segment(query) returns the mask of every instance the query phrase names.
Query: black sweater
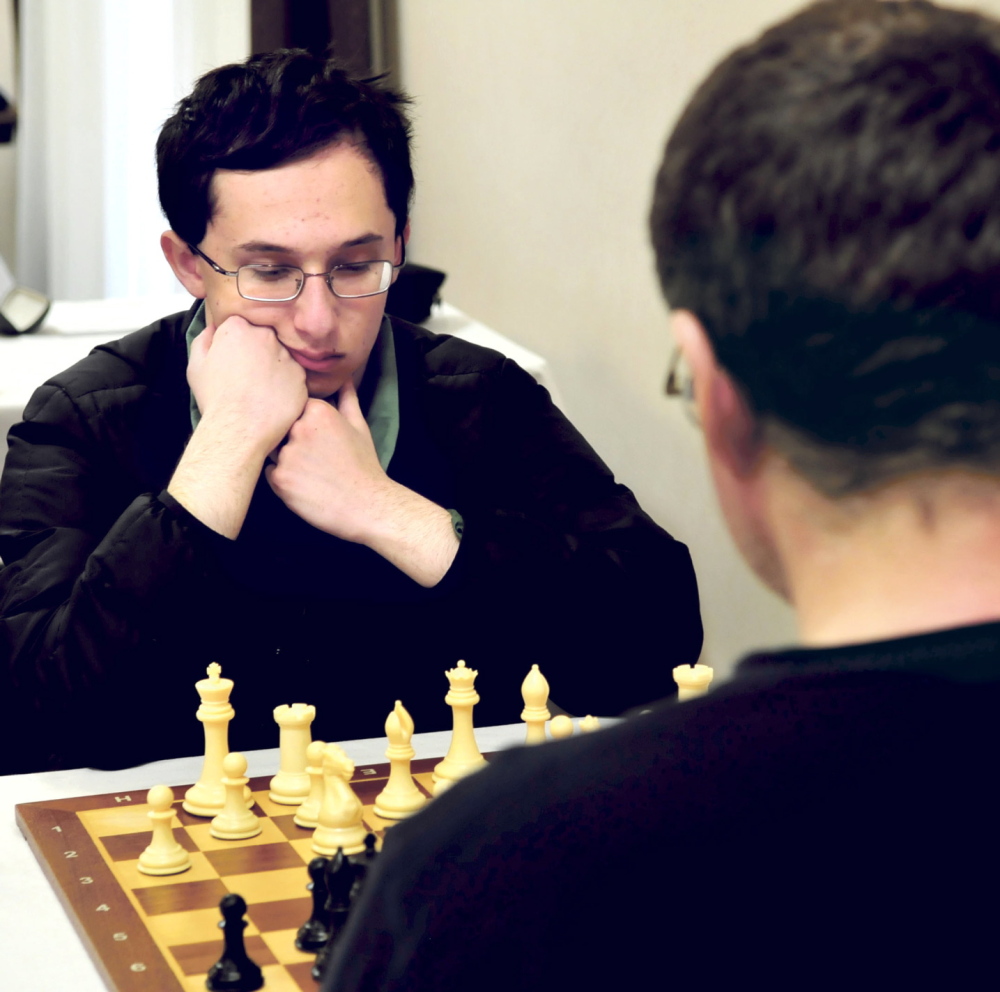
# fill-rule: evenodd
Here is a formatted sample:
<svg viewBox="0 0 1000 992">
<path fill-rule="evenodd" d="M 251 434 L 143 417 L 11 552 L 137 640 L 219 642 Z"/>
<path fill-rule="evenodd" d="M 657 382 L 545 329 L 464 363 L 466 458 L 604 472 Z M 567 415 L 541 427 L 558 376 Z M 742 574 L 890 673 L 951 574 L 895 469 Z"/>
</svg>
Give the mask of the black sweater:
<svg viewBox="0 0 1000 992">
<path fill-rule="evenodd" d="M 615 713 L 668 692 L 670 665 L 696 658 L 702 641 L 696 586 L 687 549 L 654 524 L 527 373 L 497 353 L 393 319 L 402 424 L 388 475 L 464 517 L 465 531 L 455 563 L 439 587 L 425 591 L 369 549 L 320 533 L 286 509 L 261 477 L 243 530 L 235 543 L 218 537 L 164 492 L 191 431 L 184 336 L 191 314 L 179 314 L 103 347 L 39 388 L 11 436 L 0 492 L 0 680 L 0 772 L 89 764 L 116 767 L 200 750 L 194 683 L 214 659 L 236 683 L 230 745 L 239 750 L 276 745 L 273 706 L 300 700 L 317 705 L 316 737 L 333 740 L 378 736 L 396 698 L 405 702 L 421 732 L 448 725 L 444 671 L 461 658 L 480 670 L 477 723 L 508 723 L 521 713 L 520 681 L 536 661 L 550 680 L 555 700 L 572 711 Z M 625 678 L 613 673 L 617 658 L 627 658 L 634 671 Z"/>
<path fill-rule="evenodd" d="M 734 680 L 697 701 L 664 703 L 652 713 L 586 737 L 509 751 L 390 832 L 333 960 L 325 992 L 598 989 L 884 989 L 984 989 L 996 986 L 996 896 L 1000 879 L 995 792 L 1000 743 L 1000 623 L 856 647 L 755 656 L 741 663 Z"/>
</svg>

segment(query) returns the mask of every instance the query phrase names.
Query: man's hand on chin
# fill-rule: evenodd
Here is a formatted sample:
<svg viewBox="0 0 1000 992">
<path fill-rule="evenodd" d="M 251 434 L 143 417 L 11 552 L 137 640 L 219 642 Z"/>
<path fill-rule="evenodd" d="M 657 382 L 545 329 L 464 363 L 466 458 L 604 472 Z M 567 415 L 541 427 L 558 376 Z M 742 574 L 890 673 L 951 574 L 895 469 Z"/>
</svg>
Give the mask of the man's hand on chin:
<svg viewBox="0 0 1000 992">
<path fill-rule="evenodd" d="M 272 489 L 289 508 L 313 526 L 334 536 L 370 547 L 424 587 L 436 585 L 446 573 L 457 553 L 458 543 L 449 511 L 390 479 L 382 468 L 351 379 L 339 391 L 337 407 L 323 400 L 309 399 L 299 419 L 291 426 L 286 443 L 273 453 L 265 472 Z"/>
<path fill-rule="evenodd" d="M 239 535 L 264 460 L 301 414 L 308 398 L 305 373 L 278 340 L 272 328 L 251 324 L 240 316 L 231 316 L 216 328 L 210 325 L 193 341 L 188 366 L 188 381 L 202 417 L 187 445 L 168 486 L 168 492 L 194 516 L 221 535 L 234 539 Z"/>
<path fill-rule="evenodd" d="M 305 372 L 278 339 L 273 328 L 254 324 L 237 315 L 232 315 L 215 328 L 210 325 L 193 341 L 188 366 L 188 379 L 203 419 L 226 424 L 248 444 L 260 452 L 261 464 L 269 451 L 277 445 L 301 414 L 308 398 Z"/>
</svg>

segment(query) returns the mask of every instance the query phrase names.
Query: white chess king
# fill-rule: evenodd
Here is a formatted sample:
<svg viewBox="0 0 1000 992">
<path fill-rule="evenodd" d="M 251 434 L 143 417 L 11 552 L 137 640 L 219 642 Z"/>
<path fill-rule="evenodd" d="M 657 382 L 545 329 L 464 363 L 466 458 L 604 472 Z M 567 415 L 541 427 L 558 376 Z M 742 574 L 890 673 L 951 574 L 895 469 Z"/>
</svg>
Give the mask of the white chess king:
<svg viewBox="0 0 1000 992">
<path fill-rule="evenodd" d="M 221 678 L 221 666 L 213 661 L 207 668 L 207 678 L 197 682 L 195 687 L 202 701 L 195 716 L 204 725 L 205 751 L 203 767 L 198 782 L 187 790 L 182 806 L 187 812 L 198 816 L 213 817 L 222 810 L 225 800 L 225 789 L 222 783 L 224 759 L 229 752 L 228 741 L 228 725 L 236 713 L 228 700 L 234 684 L 232 680 Z M 250 801 L 250 794 L 248 789 L 245 796 Z"/>
</svg>

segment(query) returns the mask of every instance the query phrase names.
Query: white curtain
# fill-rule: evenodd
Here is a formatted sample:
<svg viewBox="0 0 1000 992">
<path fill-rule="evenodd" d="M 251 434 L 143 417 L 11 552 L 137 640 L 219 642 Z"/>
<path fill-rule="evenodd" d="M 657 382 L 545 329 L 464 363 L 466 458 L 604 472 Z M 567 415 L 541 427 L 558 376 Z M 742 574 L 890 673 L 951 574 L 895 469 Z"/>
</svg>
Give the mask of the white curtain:
<svg viewBox="0 0 1000 992">
<path fill-rule="evenodd" d="M 38 288 L 56 300 L 166 294 L 179 288 L 163 259 L 157 242 L 165 224 L 156 199 L 155 140 L 162 122 L 200 74 L 215 66 L 243 59 L 250 53 L 250 0 L 20 0 L 21 69 L 17 193 L 17 267 L 20 282 Z"/>
<path fill-rule="evenodd" d="M 0 298 L 14 281 L 7 265 L 13 267 L 15 250 L 14 225 L 14 198 L 15 144 L 0 144 Z M 13 0 L 0 0 L 0 89 L 8 100 L 17 103 L 15 63 Z"/>
</svg>

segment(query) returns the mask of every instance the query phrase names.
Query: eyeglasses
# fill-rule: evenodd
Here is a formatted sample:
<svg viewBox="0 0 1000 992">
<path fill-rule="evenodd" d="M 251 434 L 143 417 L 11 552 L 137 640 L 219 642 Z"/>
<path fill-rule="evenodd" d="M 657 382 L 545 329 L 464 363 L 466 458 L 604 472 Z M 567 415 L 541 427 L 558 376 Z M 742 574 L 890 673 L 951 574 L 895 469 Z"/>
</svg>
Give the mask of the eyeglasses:
<svg viewBox="0 0 1000 992">
<path fill-rule="evenodd" d="M 686 415 L 695 426 L 700 426 L 694 395 L 694 381 L 681 348 L 675 346 L 670 359 L 665 387 L 665 394 L 669 397 L 677 397 L 682 399 Z"/>
<path fill-rule="evenodd" d="M 295 300 L 300 294 L 307 278 L 322 277 L 333 295 L 343 299 L 354 299 L 378 295 L 387 291 L 392 281 L 393 271 L 405 265 L 405 244 L 402 261 L 398 266 L 387 260 L 352 262 L 333 266 L 328 272 L 308 273 L 296 266 L 266 263 L 244 265 L 233 271 L 225 270 L 197 247 L 189 243 L 189 249 L 205 261 L 219 274 L 236 277 L 237 292 L 246 300 L 263 302 L 285 302 Z"/>
</svg>

